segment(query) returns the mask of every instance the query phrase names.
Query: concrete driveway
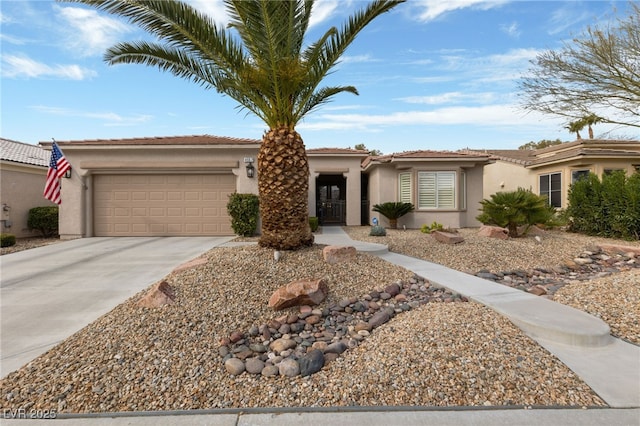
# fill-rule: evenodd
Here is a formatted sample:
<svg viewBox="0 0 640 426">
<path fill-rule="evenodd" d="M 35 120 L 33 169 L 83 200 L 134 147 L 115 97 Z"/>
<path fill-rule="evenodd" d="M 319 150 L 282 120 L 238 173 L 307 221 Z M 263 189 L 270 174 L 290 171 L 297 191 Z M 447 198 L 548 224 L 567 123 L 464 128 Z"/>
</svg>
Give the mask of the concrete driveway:
<svg viewBox="0 0 640 426">
<path fill-rule="evenodd" d="M 212 248 L 228 242 L 234 237 L 132 237 L 109 238 L 105 237 L 72 240 L 11 254 L 0 256 L 0 377 L 4 377 L 40 355 L 135 294 L 164 277 L 179 265 L 198 256 Z"/>
</svg>

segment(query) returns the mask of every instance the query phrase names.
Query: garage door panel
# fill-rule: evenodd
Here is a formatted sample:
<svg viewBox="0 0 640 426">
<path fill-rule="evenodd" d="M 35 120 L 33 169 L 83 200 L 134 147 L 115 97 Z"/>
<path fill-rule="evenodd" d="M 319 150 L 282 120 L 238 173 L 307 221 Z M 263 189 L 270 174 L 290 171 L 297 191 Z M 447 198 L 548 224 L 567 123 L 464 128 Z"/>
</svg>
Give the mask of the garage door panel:
<svg viewBox="0 0 640 426">
<path fill-rule="evenodd" d="M 235 176 L 226 175 L 94 175 L 94 235 L 99 236 L 172 236 L 205 235 L 233 235 L 226 209 L 229 194 L 235 192 Z"/>
</svg>

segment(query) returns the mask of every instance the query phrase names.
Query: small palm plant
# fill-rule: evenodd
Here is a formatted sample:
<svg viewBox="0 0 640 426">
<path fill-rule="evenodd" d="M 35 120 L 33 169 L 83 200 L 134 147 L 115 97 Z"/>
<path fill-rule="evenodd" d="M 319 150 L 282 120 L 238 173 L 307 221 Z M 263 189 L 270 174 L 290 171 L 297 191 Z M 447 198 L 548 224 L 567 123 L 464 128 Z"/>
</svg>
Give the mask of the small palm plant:
<svg viewBox="0 0 640 426">
<path fill-rule="evenodd" d="M 390 228 L 395 230 L 397 227 L 397 220 L 401 217 L 405 215 L 414 210 L 414 206 L 412 203 L 398 202 L 386 202 L 381 204 L 377 204 L 373 206 L 372 210 L 381 214 L 389 220 Z"/>
</svg>

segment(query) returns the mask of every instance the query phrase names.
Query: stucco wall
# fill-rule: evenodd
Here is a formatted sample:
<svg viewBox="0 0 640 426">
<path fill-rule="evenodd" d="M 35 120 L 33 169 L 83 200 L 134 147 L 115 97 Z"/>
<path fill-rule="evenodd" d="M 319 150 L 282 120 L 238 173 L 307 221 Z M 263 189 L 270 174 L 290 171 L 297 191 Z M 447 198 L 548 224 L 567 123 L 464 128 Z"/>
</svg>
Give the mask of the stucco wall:
<svg viewBox="0 0 640 426">
<path fill-rule="evenodd" d="M 30 232 L 27 226 L 28 212 L 32 207 L 49 206 L 56 205 L 43 197 L 43 191 L 46 179 L 47 168 L 2 161 L 0 165 L 1 169 L 0 208 L 1 232 L 10 233 L 19 238 L 38 236 L 38 232 Z M 6 204 L 10 210 L 5 211 L 2 207 Z M 6 225 L 10 223 L 10 228 Z"/>
<path fill-rule="evenodd" d="M 500 160 L 497 160 L 496 163 L 485 165 L 483 175 L 483 198 L 489 199 L 491 195 L 497 192 L 506 192 L 515 191 L 519 188 L 522 188 L 533 191 L 536 187 L 535 177 L 532 177 L 531 172 L 522 165 Z"/>
</svg>

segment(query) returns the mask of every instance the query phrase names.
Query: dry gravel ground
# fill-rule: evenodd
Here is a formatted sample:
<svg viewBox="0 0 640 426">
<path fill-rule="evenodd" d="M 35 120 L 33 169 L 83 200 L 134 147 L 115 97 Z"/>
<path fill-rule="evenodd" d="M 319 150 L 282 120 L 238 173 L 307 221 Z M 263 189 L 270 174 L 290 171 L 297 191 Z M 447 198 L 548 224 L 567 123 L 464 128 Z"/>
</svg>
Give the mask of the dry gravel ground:
<svg viewBox="0 0 640 426">
<path fill-rule="evenodd" d="M 12 246 L 0 248 L 0 255 L 8 254 L 30 249 L 38 247 L 57 243 L 62 241 L 58 238 L 52 238 L 32 237 L 27 238 L 22 238 L 16 239 L 16 244 Z"/>
<path fill-rule="evenodd" d="M 413 274 L 370 255 L 358 253 L 355 263 L 330 265 L 323 262 L 319 246 L 285 254 L 279 263 L 274 262 L 272 251 L 253 246 L 230 248 L 217 248 L 207 253 L 208 263 L 167 276 L 177 295 L 176 304 L 157 309 L 139 308 L 135 303 L 143 294 L 138 294 L 32 362 L 0 382 L 1 408 L 55 409 L 61 412 L 93 412 L 257 407 L 414 405 L 427 406 L 503 405 L 541 405 L 592 406 L 606 404 L 570 370 L 496 312 L 475 303 L 430 303 L 400 315 L 373 331 L 357 348 L 350 349 L 310 378 L 265 377 L 250 375 L 232 376 L 226 373 L 218 352 L 219 341 L 235 330 L 244 330 L 279 316 L 266 306 L 272 291 L 292 280 L 307 277 L 327 277 L 331 294 L 321 307 L 351 296 L 360 296 L 398 280 L 409 280 Z M 467 241 L 461 245 L 451 246 L 434 243 L 418 231 L 390 231 L 388 236 L 371 240 L 389 244 L 392 250 L 439 262 L 460 270 L 520 268 L 557 264 L 560 259 L 570 258 L 599 239 L 559 233 L 545 236 L 542 244 L 523 239 L 502 242 L 475 238 L 473 230 L 461 230 Z M 638 287 L 636 276 L 614 288 L 617 293 Z M 368 228 L 348 228 L 353 238 L 367 240 Z M 590 292 L 583 297 L 595 298 Z"/>
</svg>

